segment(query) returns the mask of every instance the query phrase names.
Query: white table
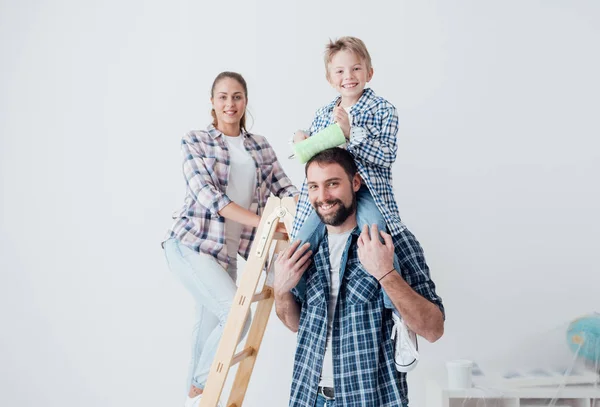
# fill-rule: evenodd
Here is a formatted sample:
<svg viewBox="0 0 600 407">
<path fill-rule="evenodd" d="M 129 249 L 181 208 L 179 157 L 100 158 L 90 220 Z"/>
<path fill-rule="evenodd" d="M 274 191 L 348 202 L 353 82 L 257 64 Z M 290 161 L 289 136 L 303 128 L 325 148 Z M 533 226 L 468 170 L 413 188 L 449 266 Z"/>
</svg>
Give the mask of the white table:
<svg viewBox="0 0 600 407">
<path fill-rule="evenodd" d="M 568 386 L 564 388 L 550 387 L 510 388 L 501 388 L 486 384 L 474 384 L 475 388 L 467 389 L 449 389 L 442 386 L 436 380 L 427 382 L 426 407 L 522 407 L 545 406 L 550 405 L 551 399 L 558 398 L 553 407 L 600 407 L 600 387 L 588 386 Z"/>
</svg>

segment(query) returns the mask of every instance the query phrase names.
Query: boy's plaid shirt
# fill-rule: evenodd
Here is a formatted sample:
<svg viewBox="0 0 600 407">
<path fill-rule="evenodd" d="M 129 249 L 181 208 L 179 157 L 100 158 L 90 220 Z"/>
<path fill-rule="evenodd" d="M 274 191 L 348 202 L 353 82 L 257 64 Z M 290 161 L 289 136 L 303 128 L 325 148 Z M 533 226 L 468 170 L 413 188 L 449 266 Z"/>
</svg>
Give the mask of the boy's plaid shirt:
<svg viewBox="0 0 600 407">
<path fill-rule="evenodd" d="M 360 99 L 351 109 L 352 120 L 351 137 L 346 148 L 354 157 L 358 167 L 359 173 L 372 195 L 378 208 L 386 221 L 389 232 L 393 235 L 399 234 L 405 227 L 400 219 L 398 207 L 394 198 L 391 168 L 396 158 L 397 146 L 398 118 L 397 112 L 394 106 L 383 98 L 378 96 L 370 89 L 365 89 Z M 291 237 L 295 238 L 302 225 L 313 209 L 308 199 L 306 179 L 302 186 L 300 199 L 298 204 Z M 340 96 L 317 111 L 310 129 L 311 136 L 334 122 L 333 117 L 333 110 L 337 106 Z"/>
<path fill-rule="evenodd" d="M 223 267 L 227 268 L 228 260 L 225 232 L 225 218 L 219 215 L 219 211 L 232 201 L 226 195 L 230 165 L 228 147 L 223 135 L 211 124 L 206 131 L 191 131 L 182 138 L 183 171 L 187 186 L 185 199 L 183 207 L 172 215 L 175 221 L 164 240 L 175 238 L 192 249 L 215 257 Z M 264 137 L 246 132 L 242 132 L 245 147 L 254 160 L 256 168 L 256 192 L 249 210 L 260 215 L 271 193 L 279 197 L 294 196 L 299 193 L 282 168 L 272 147 Z M 247 259 L 255 232 L 255 228 L 244 226 L 242 232 L 238 253 Z"/>
</svg>

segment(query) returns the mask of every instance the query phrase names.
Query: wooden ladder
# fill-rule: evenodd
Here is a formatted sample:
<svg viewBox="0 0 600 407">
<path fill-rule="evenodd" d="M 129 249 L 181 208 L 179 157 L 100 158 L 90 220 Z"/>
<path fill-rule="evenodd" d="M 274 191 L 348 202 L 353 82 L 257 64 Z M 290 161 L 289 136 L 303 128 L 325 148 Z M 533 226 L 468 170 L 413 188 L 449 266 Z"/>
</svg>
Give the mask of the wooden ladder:
<svg viewBox="0 0 600 407">
<path fill-rule="evenodd" d="M 296 206 L 294 199 L 290 197 L 284 198 L 270 197 L 267 202 L 260 221 L 230 312 L 201 398 L 200 407 L 217 407 L 226 380 L 231 367 L 240 362 L 226 407 L 241 407 L 243 402 L 274 301 L 273 289 L 270 285 L 272 280 L 273 266 L 275 254 L 286 248 L 289 244 L 282 233 L 275 232 L 279 222 L 283 222 L 289 234 L 291 230 Z M 244 349 L 234 355 L 251 306 L 254 301 L 258 303 L 248 334 Z M 261 293 L 255 294 L 274 240 L 278 241 L 269 262 L 268 274 Z"/>
</svg>

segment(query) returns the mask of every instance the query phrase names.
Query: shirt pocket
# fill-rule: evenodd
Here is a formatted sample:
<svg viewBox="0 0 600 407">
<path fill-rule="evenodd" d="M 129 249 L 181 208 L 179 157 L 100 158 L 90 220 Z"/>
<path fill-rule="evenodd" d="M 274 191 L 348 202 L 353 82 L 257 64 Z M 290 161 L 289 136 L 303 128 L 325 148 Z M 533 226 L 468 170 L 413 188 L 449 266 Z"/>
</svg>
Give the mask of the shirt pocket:
<svg viewBox="0 0 600 407">
<path fill-rule="evenodd" d="M 344 275 L 346 291 L 346 299 L 349 305 L 363 305 L 377 300 L 380 292 L 380 286 L 376 279 L 361 268 L 355 268 L 351 270 L 347 270 L 345 277 Z"/>
<path fill-rule="evenodd" d="M 317 273 L 313 272 L 309 277 L 306 283 L 306 304 L 309 306 L 317 306 L 325 304 L 325 294 L 323 286 Z"/>
</svg>

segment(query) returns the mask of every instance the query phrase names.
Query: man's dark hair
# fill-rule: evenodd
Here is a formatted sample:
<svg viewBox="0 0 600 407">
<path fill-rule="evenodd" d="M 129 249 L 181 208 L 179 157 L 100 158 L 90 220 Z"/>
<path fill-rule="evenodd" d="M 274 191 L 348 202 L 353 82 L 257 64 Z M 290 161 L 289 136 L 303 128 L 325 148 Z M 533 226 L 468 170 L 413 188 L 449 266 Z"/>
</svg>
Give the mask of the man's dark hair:
<svg viewBox="0 0 600 407">
<path fill-rule="evenodd" d="M 312 163 L 316 163 L 320 165 L 327 164 L 338 164 L 343 168 L 351 181 L 358 172 L 358 169 L 352 155 L 347 150 L 337 147 L 327 149 L 320 152 L 307 161 L 305 168 L 305 177 L 307 174 L 307 170 Z"/>
</svg>

